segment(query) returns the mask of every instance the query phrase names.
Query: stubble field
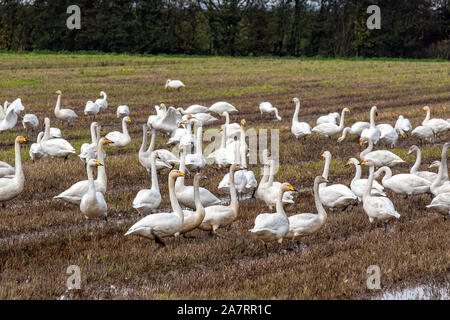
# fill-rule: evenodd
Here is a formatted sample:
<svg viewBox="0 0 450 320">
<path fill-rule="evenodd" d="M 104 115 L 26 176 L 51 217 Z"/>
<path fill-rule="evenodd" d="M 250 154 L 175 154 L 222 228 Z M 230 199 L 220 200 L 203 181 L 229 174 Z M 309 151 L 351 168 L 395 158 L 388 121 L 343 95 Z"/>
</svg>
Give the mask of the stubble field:
<svg viewBox="0 0 450 320">
<path fill-rule="evenodd" d="M 262 245 L 248 232 L 257 214 L 270 211 L 262 202 L 253 198 L 240 202 L 240 218 L 227 230 L 219 230 L 226 238 L 211 238 L 199 231 L 192 232 L 196 239 L 168 239 L 165 249 L 143 238 L 123 235 L 130 226 L 141 218 L 131 205 L 137 192 L 151 183 L 146 171 L 139 163 L 137 152 L 142 140 L 142 125 L 158 103 L 186 107 L 192 104 L 210 105 L 217 101 L 228 101 L 239 109 L 241 113 L 230 116 L 233 123 L 245 117 L 248 129 L 280 129 L 280 168 L 275 181 L 288 182 L 302 191 L 295 195 L 295 204 L 284 206 L 288 215 L 303 212 L 316 212 L 311 191 L 314 177 L 321 174 L 324 162 L 320 155 L 328 149 L 334 157 L 329 171 L 332 182 L 349 185 L 355 170 L 343 166 L 350 157 L 359 158 L 360 148 L 356 136 L 341 142 L 311 134 L 306 140 L 296 140 L 289 130 L 295 105 L 290 102 L 293 97 L 299 97 L 302 103 L 299 119 L 314 125 L 318 116 L 349 107 L 351 111 L 344 124 L 368 120 L 370 106 L 378 106 L 377 122 L 394 125 L 398 115 L 403 114 L 415 126 L 420 125 L 425 115 L 420 107 L 431 106 L 432 117 L 450 118 L 450 66 L 448 62 L 362 60 L 333 60 L 258 58 L 148 57 L 121 55 L 91 55 L 13 54 L 1 53 L 0 58 L 0 99 L 11 101 L 20 96 L 27 113 L 35 113 L 42 122 L 47 115 L 79 153 L 81 144 L 90 140 L 89 125 L 93 118 L 81 116 L 86 101 L 95 99 L 102 89 L 108 94 L 109 109 L 95 117 L 105 133 L 121 128 L 114 109 L 121 104 L 130 105 L 132 122 L 129 127 L 132 143 L 121 150 L 108 148 L 105 164 L 108 177 L 108 221 L 85 221 L 77 206 L 67 205 L 51 198 L 87 176 L 84 166 L 77 156 L 72 156 L 65 162 L 61 159 L 48 159 L 32 162 L 28 155 L 29 145 L 36 140 L 37 132 L 25 131 L 19 123 L 12 131 L 0 133 L 0 161 L 14 162 L 14 137 L 24 135 L 30 142 L 21 150 L 24 161 L 25 187 L 23 193 L 0 209 L 0 299 L 332 299 L 371 298 L 380 295 L 380 290 L 372 291 L 366 288 L 367 269 L 371 264 L 380 266 L 382 291 L 432 282 L 448 288 L 450 266 L 450 222 L 424 208 L 432 198 L 427 195 L 406 199 L 391 192 L 387 193 L 402 217 L 392 223 L 390 231 L 385 233 L 380 225 L 370 232 L 368 218 L 360 205 L 343 212 L 329 212 L 326 226 L 315 235 L 302 239 L 303 248 L 278 254 L 272 245 L 270 257 L 265 257 Z M 449 133 L 433 144 L 425 144 L 413 137 L 401 138 L 393 151 L 408 163 L 394 168 L 393 173 L 408 172 L 416 157 L 406 155 L 411 144 L 420 145 L 423 155 L 421 170 L 440 157 L 442 143 L 450 139 Z M 62 106 L 74 109 L 80 116 L 73 126 L 57 123 L 53 111 L 56 101 L 55 90 L 62 90 Z M 217 195 L 224 196 L 216 187 L 227 170 L 208 167 L 203 171 L 208 178 L 200 183 Z M 81 268 L 82 287 L 68 292 L 66 268 L 76 264 Z M 274 122 L 269 115 L 260 116 L 258 104 L 268 100 L 279 109 L 282 122 Z M 160 211 L 169 210 L 166 169 L 158 176 L 163 198 Z M 183 80 L 187 87 L 179 92 L 163 90 L 167 78 Z M 156 148 L 165 148 L 167 136 L 159 134 Z M 248 165 L 260 179 L 262 165 Z M 225 123 L 223 118 L 211 127 Z"/>
</svg>

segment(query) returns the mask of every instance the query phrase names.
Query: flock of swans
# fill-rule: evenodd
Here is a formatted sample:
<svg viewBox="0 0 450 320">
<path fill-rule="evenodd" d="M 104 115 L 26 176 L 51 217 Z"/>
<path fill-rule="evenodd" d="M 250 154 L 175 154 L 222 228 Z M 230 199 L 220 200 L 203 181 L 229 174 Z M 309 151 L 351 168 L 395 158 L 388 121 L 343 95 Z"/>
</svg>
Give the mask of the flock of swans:
<svg viewBox="0 0 450 320">
<path fill-rule="evenodd" d="M 401 218 L 392 201 L 387 197 L 386 188 L 405 197 L 429 193 L 435 197 L 427 207 L 436 210 L 446 219 L 450 211 L 450 183 L 448 174 L 446 153 L 450 143 L 444 143 L 440 161 L 436 161 L 429 167 L 438 167 L 438 173 L 418 170 L 421 164 L 421 151 L 416 145 L 411 146 L 409 153 L 416 153 L 416 161 L 409 173 L 392 174 L 391 167 L 405 162 L 399 156 L 388 150 L 373 150 L 374 146 L 381 142 L 388 146 L 395 145 L 399 137 L 405 137 L 409 134 L 431 141 L 450 129 L 450 122 L 442 119 L 430 119 L 430 107 L 423 108 L 427 113 L 422 125 L 413 129 L 409 120 L 400 115 L 394 127 L 388 124 L 375 124 L 377 107 L 370 108 L 370 122 L 356 122 L 350 127 L 345 127 L 345 115 L 351 111 L 345 107 L 341 112 L 320 116 L 313 128 L 306 122 L 299 122 L 300 100 L 294 97 L 295 109 L 290 130 L 296 138 L 304 138 L 313 133 L 329 137 L 342 134 L 338 141 L 343 141 L 348 134 L 359 136 L 360 146 L 368 145 L 359 155 L 360 160 L 351 157 L 345 165 L 355 167 L 355 175 L 349 185 L 331 183 L 328 179 L 332 154 L 326 150 L 322 155 L 325 161 L 322 175 L 315 177 L 313 191 L 317 213 L 301 213 L 288 216 L 283 207 L 287 203 L 293 203 L 296 190 L 291 184 L 274 181 L 276 162 L 269 158 L 269 151 L 263 150 L 263 175 L 259 183 L 254 174 L 247 166 L 246 122 L 244 118 L 238 123 L 230 123 L 230 113 L 239 113 L 238 109 L 226 102 L 217 102 L 208 108 L 200 105 L 193 105 L 186 109 L 167 107 L 163 104 L 155 107 L 156 114 L 149 116 L 147 123 L 143 124 L 143 139 L 138 154 L 140 163 L 148 172 L 151 178 L 151 188 L 139 190 L 131 205 L 145 217 L 132 225 L 125 235 L 137 235 L 151 239 L 164 247 L 164 238 L 184 235 L 196 229 L 209 232 L 213 235 L 223 237 L 216 230 L 228 227 L 239 218 L 240 203 L 246 194 L 263 201 L 272 210 L 275 206 L 275 212 L 258 214 L 250 232 L 263 241 L 267 255 L 267 242 L 281 242 L 290 238 L 292 246 L 299 237 L 313 234 L 323 227 L 327 219 L 327 210 L 344 209 L 362 202 L 363 208 L 369 219 L 371 230 L 374 221 L 383 221 L 386 230 L 388 220 Z M 120 148 L 127 146 L 131 141 L 127 126 L 131 123 L 128 106 L 118 106 L 116 114 L 121 119 L 122 131 L 113 131 L 102 137 L 100 123 L 93 121 L 90 127 L 91 141 L 82 145 L 78 156 L 86 166 L 87 179 L 78 182 L 53 198 L 78 206 L 83 216 L 90 219 L 107 218 L 107 205 L 104 196 L 108 189 L 105 161 L 105 146 Z M 63 138 L 60 130 L 51 126 L 50 120 L 47 116 L 44 120 L 44 131 L 39 133 L 37 140 L 30 148 L 30 156 L 33 161 L 47 156 L 66 158 L 77 151 Z M 20 149 L 26 139 L 19 135 L 15 140 L 15 167 L 0 161 L 0 202 L 4 203 L 20 195 L 25 185 Z M 217 187 L 230 195 L 230 202 L 226 204 L 210 191 L 200 186 L 203 177 L 202 170 L 207 165 L 230 168 Z M 220 147 L 205 157 L 202 150 L 203 127 L 218 120 L 214 115 L 225 118 L 225 124 L 220 127 L 221 139 Z M 25 109 L 19 99 L 0 108 L 0 131 L 9 130 L 17 124 L 19 113 Z M 158 171 L 169 169 L 168 184 L 171 212 L 157 212 L 162 200 L 162 196 L 158 181 Z M 77 119 L 76 113 L 70 109 L 61 109 L 61 91 L 56 91 L 57 100 L 54 112 L 56 119 L 69 124 Z M 94 116 L 100 112 L 106 112 L 108 105 L 106 93 L 102 91 L 98 100 L 87 102 L 84 114 Z M 165 149 L 154 149 L 157 133 L 169 134 L 168 145 L 178 145 L 179 155 Z M 275 114 L 275 121 L 281 120 L 277 109 L 268 102 L 262 102 L 259 107 L 261 113 Z M 28 114 L 23 117 L 24 129 L 36 128 L 40 124 L 36 116 Z M 180 80 L 168 80 L 165 87 L 178 89 L 184 86 Z M 185 185 L 185 175 L 186 171 L 195 172 L 193 186 Z M 369 166 L 369 178 L 362 178 L 362 166 Z M 149 133 L 151 142 L 147 148 Z"/>
</svg>

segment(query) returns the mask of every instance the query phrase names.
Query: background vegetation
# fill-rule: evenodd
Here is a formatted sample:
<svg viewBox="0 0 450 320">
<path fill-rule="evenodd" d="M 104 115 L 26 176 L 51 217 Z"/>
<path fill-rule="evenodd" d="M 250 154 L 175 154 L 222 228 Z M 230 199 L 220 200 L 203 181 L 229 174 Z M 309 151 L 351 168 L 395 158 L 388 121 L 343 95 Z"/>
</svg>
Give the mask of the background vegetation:
<svg viewBox="0 0 450 320">
<path fill-rule="evenodd" d="M 188 54 L 245 56 L 252 55 L 349 57 L 354 56 L 377 57 L 427 57 L 448 59 L 450 55 L 450 6 L 448 0 L 331 0 L 327 1 L 287 0 L 120 0 L 61 0 L 57 1 L 39 0 L 0 0 L 0 50 L 50 50 L 57 51 L 94 50 L 109 52 Z M 66 27 L 67 7 L 73 4 L 79 5 L 82 13 L 81 30 L 70 30 Z M 375 4 L 381 8 L 382 22 L 381 30 L 367 30 L 367 6 Z"/>
</svg>

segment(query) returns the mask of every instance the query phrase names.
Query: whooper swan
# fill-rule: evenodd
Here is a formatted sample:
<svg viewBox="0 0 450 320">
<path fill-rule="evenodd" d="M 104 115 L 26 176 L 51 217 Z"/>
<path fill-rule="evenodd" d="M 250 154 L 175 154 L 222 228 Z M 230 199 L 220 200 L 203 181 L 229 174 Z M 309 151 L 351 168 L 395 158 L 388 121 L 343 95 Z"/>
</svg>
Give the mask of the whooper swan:
<svg viewBox="0 0 450 320">
<path fill-rule="evenodd" d="M 370 111 L 370 127 L 362 131 L 360 137 L 363 138 L 369 138 L 375 144 L 377 144 L 379 139 L 380 139 L 381 134 L 380 130 L 376 127 L 375 122 L 375 117 L 378 115 L 376 106 L 373 106 Z"/>
<path fill-rule="evenodd" d="M 422 155 L 420 150 L 418 146 L 414 145 L 412 145 L 408 151 L 408 155 L 413 154 L 411 153 L 416 152 L 416 160 L 413 166 L 411 168 L 409 173 L 414 174 L 431 182 L 433 182 L 435 179 L 437 175 L 436 173 L 427 171 L 418 171 L 420 167 L 421 163 Z"/>
<path fill-rule="evenodd" d="M 154 210 L 158 208 L 161 202 L 162 198 L 160 192 L 158 181 L 157 173 L 156 160 L 157 154 L 156 152 L 152 152 L 150 159 L 151 166 L 150 170 L 151 176 L 151 189 L 143 189 L 138 192 L 133 202 L 133 207 L 141 214 L 150 214 Z"/>
<path fill-rule="evenodd" d="M 310 134 L 311 134 L 311 128 L 309 124 L 305 122 L 299 122 L 298 117 L 298 116 L 300 109 L 300 100 L 297 98 L 293 98 L 292 101 L 296 105 L 295 110 L 292 121 L 291 129 L 291 133 L 296 137 L 296 139 L 303 137 L 305 137 Z"/>
<path fill-rule="evenodd" d="M 282 118 L 278 115 L 278 109 L 274 107 L 273 106 L 270 102 L 263 102 L 259 105 L 259 109 L 262 116 L 264 112 L 265 113 L 274 113 L 276 120 L 281 121 Z"/>
<path fill-rule="evenodd" d="M 61 99 L 62 93 L 59 89 L 54 93 L 58 96 L 56 105 L 54 111 L 56 118 L 63 121 L 68 121 L 70 122 L 74 120 L 78 117 L 76 113 L 73 110 L 69 109 L 62 109 L 60 108 L 61 104 Z"/>
<path fill-rule="evenodd" d="M 392 175 L 392 172 L 390 168 L 384 165 L 375 172 L 375 178 L 377 178 L 384 173 L 384 177 L 382 179 L 382 183 L 385 188 L 389 189 L 398 194 L 402 194 L 406 196 L 409 196 L 431 192 L 430 191 L 431 182 L 425 179 L 413 174 L 400 174 Z"/>
<path fill-rule="evenodd" d="M 169 89 L 168 88 L 172 89 L 176 89 L 178 90 L 185 86 L 183 82 L 179 80 L 172 80 L 168 79 L 166 82 L 165 89 Z"/>
<path fill-rule="evenodd" d="M 75 154 L 75 150 L 69 142 L 64 139 L 60 138 L 53 138 L 50 133 L 50 119 L 46 117 L 44 121 L 45 127 L 44 135 L 40 142 L 41 147 L 44 152 L 49 155 L 53 157 L 63 157 L 66 159 L 71 154 Z"/>
<path fill-rule="evenodd" d="M 314 127 L 311 131 L 322 135 L 329 138 L 334 135 L 339 133 L 340 132 L 344 129 L 345 113 L 350 111 L 350 109 L 346 108 L 342 110 L 340 122 L 339 126 L 335 124 L 331 123 L 323 123 L 318 125 Z"/>
<path fill-rule="evenodd" d="M 366 179 L 361 179 L 362 170 L 359 161 L 355 158 L 350 158 L 348 162 L 346 163 L 346 167 L 353 163 L 356 169 L 355 175 L 353 179 L 350 184 L 350 187 L 353 193 L 357 196 L 359 201 L 362 201 L 363 194 L 368 180 Z M 383 191 L 384 187 L 375 180 L 374 179 L 373 186 L 371 192 L 372 195 L 381 196 L 387 196 Z"/>
<path fill-rule="evenodd" d="M 111 146 L 118 147 L 124 147 L 128 145 L 131 141 L 131 138 L 128 132 L 127 123 L 131 123 L 131 118 L 127 116 L 122 119 L 122 132 L 118 131 L 114 131 L 109 133 L 105 136 L 108 139 L 112 141 Z"/>
<path fill-rule="evenodd" d="M 103 165 L 95 159 L 91 159 L 87 164 L 88 187 L 88 191 L 82 196 L 80 204 L 80 209 L 82 213 L 86 219 L 91 219 L 102 218 L 107 219 L 107 205 L 103 195 L 101 192 L 97 191 L 94 180 L 93 173 L 93 168 L 98 167 Z"/>
<path fill-rule="evenodd" d="M 194 191 L 194 199 L 196 207 L 196 211 L 187 210 L 183 210 L 184 219 L 182 229 L 180 232 L 181 234 L 185 234 L 199 227 L 203 220 L 205 216 L 205 209 L 202 204 L 200 199 L 200 195 L 199 186 L 200 180 L 203 176 L 203 174 L 199 172 L 194 177 L 193 183 Z"/>
<path fill-rule="evenodd" d="M 400 157 L 391 152 L 387 150 L 379 150 L 373 151 L 373 141 L 369 138 L 360 138 L 360 146 L 363 146 L 367 141 L 368 146 L 365 150 L 360 153 L 360 159 L 364 161 L 372 161 L 376 167 L 387 166 L 391 167 L 405 162 Z"/>
<path fill-rule="evenodd" d="M 430 127 L 433 131 L 435 135 L 439 135 L 449 130 L 450 130 L 450 123 L 445 120 L 440 118 L 436 118 L 430 119 L 430 109 L 427 105 L 421 109 L 427 112 L 426 118 L 423 120 L 422 125 L 425 126 Z"/>
<path fill-rule="evenodd" d="M 24 187 L 24 175 L 22 167 L 21 152 L 21 144 L 25 143 L 26 139 L 22 136 L 18 136 L 15 140 L 15 172 L 13 177 L 9 178 L 0 178 L 0 203 L 11 200 L 19 195 L 23 191 Z"/>
</svg>

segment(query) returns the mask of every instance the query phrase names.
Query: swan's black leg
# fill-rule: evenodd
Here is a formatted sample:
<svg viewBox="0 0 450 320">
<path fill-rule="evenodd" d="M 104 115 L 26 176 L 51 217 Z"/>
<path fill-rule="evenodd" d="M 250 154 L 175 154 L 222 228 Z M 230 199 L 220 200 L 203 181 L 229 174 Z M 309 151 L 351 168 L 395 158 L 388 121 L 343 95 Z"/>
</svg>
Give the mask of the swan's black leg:
<svg viewBox="0 0 450 320">
<path fill-rule="evenodd" d="M 268 250 L 267 243 L 264 243 L 265 253 L 267 258 L 269 255 Z"/>
<path fill-rule="evenodd" d="M 255 198 L 256 188 L 253 190 L 252 197 L 253 198 Z"/>
<path fill-rule="evenodd" d="M 151 233 L 154 237 L 156 243 L 162 247 L 165 247 L 165 243 L 155 234 L 153 230 L 152 229 Z"/>
</svg>

